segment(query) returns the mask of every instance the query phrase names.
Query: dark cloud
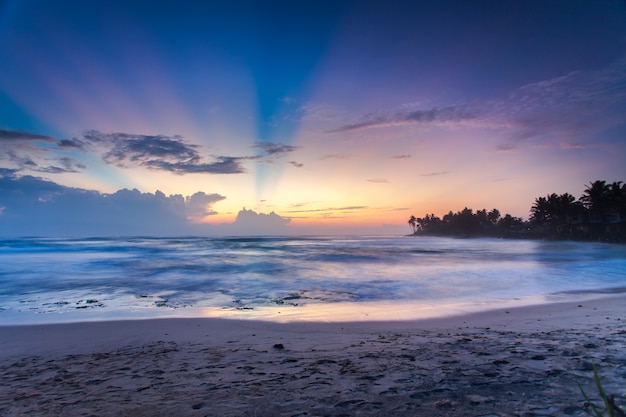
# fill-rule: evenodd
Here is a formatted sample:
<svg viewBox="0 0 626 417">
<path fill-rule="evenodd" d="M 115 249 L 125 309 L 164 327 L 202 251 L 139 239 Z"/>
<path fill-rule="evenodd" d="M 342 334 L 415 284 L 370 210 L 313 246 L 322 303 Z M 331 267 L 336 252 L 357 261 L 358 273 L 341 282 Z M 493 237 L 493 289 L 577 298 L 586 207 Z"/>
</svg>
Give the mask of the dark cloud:
<svg viewBox="0 0 626 417">
<path fill-rule="evenodd" d="M 115 133 L 107 134 L 94 130 L 83 133 L 83 139 L 94 144 L 102 144 L 110 149 L 103 155 L 103 159 L 107 162 L 117 164 L 127 160 L 129 161 L 143 163 L 150 161 L 156 158 L 167 160 L 190 160 L 197 161 L 200 157 L 196 150 L 196 146 L 185 144 L 180 136 L 148 135 L 137 135 L 122 133 Z"/>
<path fill-rule="evenodd" d="M 0 160 L 8 161 L 14 168 L 16 172 L 26 170 L 35 172 L 50 173 L 54 174 L 63 173 L 76 173 L 86 168 L 86 166 L 72 158 L 65 156 L 59 156 L 58 150 L 65 150 L 80 147 L 79 143 L 74 141 L 64 140 L 59 141 L 55 138 L 30 132 L 20 131 L 0 130 Z M 57 144 L 56 148 L 49 144 Z"/>
<path fill-rule="evenodd" d="M 37 172 L 46 173 L 58 174 L 63 173 L 73 173 L 80 172 L 72 169 L 69 170 L 62 167 L 56 166 L 51 166 L 53 165 L 50 166 L 37 168 L 32 170 Z"/>
<path fill-rule="evenodd" d="M 18 166 L 18 170 L 21 170 L 25 168 L 33 168 L 37 167 L 37 163 L 31 158 L 22 154 L 24 153 L 17 150 L 13 150 L 9 149 L 4 153 L 4 157 L 0 155 L 0 159 L 4 159 Z"/>
<path fill-rule="evenodd" d="M 210 174 L 233 174 L 246 172 L 242 166 L 241 161 L 250 158 L 244 158 L 217 156 L 215 158 L 215 162 L 208 163 L 186 162 L 172 162 L 160 160 L 152 160 L 146 161 L 143 165 L 151 169 L 168 171 L 179 174 L 207 173 Z"/>
<path fill-rule="evenodd" d="M 280 156 L 294 151 L 300 148 L 297 146 L 293 146 L 284 144 L 269 142 L 258 142 L 252 147 L 260 149 L 264 152 L 264 156 Z"/>
<path fill-rule="evenodd" d="M 64 167 L 69 170 L 72 169 L 77 169 L 75 168 L 82 170 L 87 168 L 85 165 L 77 161 L 73 158 L 69 157 L 62 157 L 58 159 L 59 163 Z"/>
<path fill-rule="evenodd" d="M 297 161 L 290 161 L 289 163 L 294 166 L 298 168 L 300 168 L 304 166 L 304 164 L 296 162 Z"/>
<path fill-rule="evenodd" d="M 48 152 L 49 144 L 57 141 L 49 136 L 35 134 L 30 132 L 5 130 L 0 130 L 0 161 L 6 161 L 12 166 L 4 168 L 13 169 L 17 171 L 39 167 L 35 159 L 40 159 Z M 41 147 L 43 141 L 46 147 Z"/>
<path fill-rule="evenodd" d="M 0 179 L 0 229 L 4 235 L 59 236 L 100 236 L 133 235 L 161 236 L 166 235 L 200 235 L 209 233 L 209 226 L 200 224 L 194 224 L 189 221 L 190 217 L 200 217 L 214 213 L 211 205 L 226 198 L 218 194 L 206 194 L 201 192 L 186 198 L 180 195 L 166 196 L 158 191 L 153 194 L 124 189 L 111 194 L 77 188 L 66 187 L 47 180 L 31 176 L 17 177 L 13 170 L 2 169 Z"/>
<path fill-rule="evenodd" d="M 370 179 L 366 180 L 367 182 L 380 183 L 389 183 L 389 181 L 387 179 L 383 178 L 372 178 L 374 179 Z"/>
<path fill-rule="evenodd" d="M 71 149 L 75 148 L 78 149 L 82 149 L 85 147 L 85 143 L 82 141 L 78 139 L 75 138 L 70 140 L 66 139 L 61 140 L 58 144 L 59 148 L 66 149 Z"/>
<path fill-rule="evenodd" d="M 6 130 L 0 129 L 0 140 L 7 141 L 36 141 L 53 142 L 57 142 L 57 140 L 49 136 L 32 133 L 31 132 Z"/>
<path fill-rule="evenodd" d="M 105 162 L 122 167 L 133 166 L 141 166 L 151 169 L 168 171 L 180 174 L 198 173 L 221 174 L 233 174 L 246 172 L 240 161 L 251 158 L 244 157 L 215 156 L 212 161 L 206 162 L 198 151 L 199 146 L 186 143 L 181 136 L 147 135 L 120 133 L 107 134 L 93 130 L 84 133 L 82 139 L 95 146 L 104 148 L 105 152 L 102 156 Z"/>
<path fill-rule="evenodd" d="M 217 155 L 207 158 L 200 154 L 200 146 L 187 143 L 181 136 L 151 135 L 120 133 L 107 134 L 94 130 L 87 131 L 77 138 L 58 140 L 49 136 L 20 131 L 0 130 L 0 160 L 9 161 L 14 169 L 48 173 L 76 173 L 87 167 L 71 158 L 58 156 L 60 152 L 74 150 L 99 153 L 106 163 L 122 167 L 139 166 L 155 170 L 167 171 L 179 174 L 199 173 L 218 174 L 233 174 L 244 173 L 243 161 L 258 159 L 259 156 L 234 157 Z M 269 143 L 261 146 L 266 155 L 280 156 L 297 148 L 292 146 Z M 50 143 L 57 144 L 51 147 Z"/>
<path fill-rule="evenodd" d="M 407 159 L 412 158 L 412 155 L 408 154 L 405 154 L 401 155 L 395 155 L 390 158 L 394 159 Z"/>
<path fill-rule="evenodd" d="M 87 167 L 73 158 L 67 157 L 48 158 L 49 152 L 44 150 L 40 151 L 28 149 L 24 153 L 24 149 L 15 148 L 17 149 L 5 149 L 4 155 L 0 155 L 0 160 L 4 159 L 17 167 L 13 170 L 17 172 L 25 170 L 36 172 L 57 174 L 60 173 L 75 173 L 80 172 Z M 37 157 L 37 161 L 30 156 Z"/>
<path fill-rule="evenodd" d="M 61 157 L 53 160 L 57 165 L 49 165 L 45 167 L 37 166 L 29 167 L 33 171 L 45 173 L 52 173 L 56 174 L 63 173 L 77 173 L 87 168 L 85 165 L 77 161 L 73 158 L 69 157 Z"/>
<path fill-rule="evenodd" d="M 370 128 L 390 126 L 398 124 L 426 124 L 452 122 L 459 122 L 476 119 L 484 115 L 484 110 L 475 105 L 462 104 L 425 109 L 403 110 L 387 115 L 378 113 L 365 116 L 363 121 L 357 123 L 345 125 L 326 133 L 335 133 L 346 132 Z"/>
</svg>

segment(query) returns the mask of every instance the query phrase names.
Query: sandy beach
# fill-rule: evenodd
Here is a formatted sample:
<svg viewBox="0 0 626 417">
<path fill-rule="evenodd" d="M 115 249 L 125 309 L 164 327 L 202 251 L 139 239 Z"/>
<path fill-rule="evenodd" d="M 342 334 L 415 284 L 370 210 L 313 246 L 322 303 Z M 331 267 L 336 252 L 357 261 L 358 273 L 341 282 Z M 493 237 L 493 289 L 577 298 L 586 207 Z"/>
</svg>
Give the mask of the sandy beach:
<svg viewBox="0 0 626 417">
<path fill-rule="evenodd" d="M 577 381 L 593 398 L 598 398 L 592 380 L 592 363 L 597 365 L 607 390 L 620 396 L 626 393 L 626 294 L 614 295 L 417 321 L 329 323 L 311 322 L 278 323 L 225 319 L 171 319 L 0 327 L 0 416 L 426 416 L 584 416 L 583 399 Z"/>
</svg>

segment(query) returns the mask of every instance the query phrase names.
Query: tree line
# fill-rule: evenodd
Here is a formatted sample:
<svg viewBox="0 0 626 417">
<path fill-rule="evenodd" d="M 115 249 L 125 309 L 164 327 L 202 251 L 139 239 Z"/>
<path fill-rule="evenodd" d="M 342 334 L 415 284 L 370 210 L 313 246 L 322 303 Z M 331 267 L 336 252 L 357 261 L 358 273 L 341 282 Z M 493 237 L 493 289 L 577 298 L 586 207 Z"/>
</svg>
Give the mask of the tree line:
<svg viewBox="0 0 626 417">
<path fill-rule="evenodd" d="M 423 217 L 410 216 L 408 223 L 414 235 L 488 236 L 557 239 L 594 240 L 617 242 L 626 242 L 626 185 L 621 181 L 610 183 L 598 180 L 587 185 L 581 197 L 577 199 L 569 193 L 559 194 L 553 193 L 543 197 L 537 197 L 531 207 L 528 220 L 506 214 L 503 217 L 498 209 L 474 211 L 467 207 L 460 211 L 448 213 L 441 218 L 433 214 L 427 214 Z"/>
</svg>

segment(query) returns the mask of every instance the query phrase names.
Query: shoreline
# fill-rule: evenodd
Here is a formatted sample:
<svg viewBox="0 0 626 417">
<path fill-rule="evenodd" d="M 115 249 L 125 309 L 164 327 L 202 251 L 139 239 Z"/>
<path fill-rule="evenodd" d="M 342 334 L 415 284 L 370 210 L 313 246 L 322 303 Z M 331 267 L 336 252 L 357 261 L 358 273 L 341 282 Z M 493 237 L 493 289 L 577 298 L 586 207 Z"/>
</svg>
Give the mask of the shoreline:
<svg viewBox="0 0 626 417">
<path fill-rule="evenodd" d="M 461 416 L 562 415 L 586 415 L 581 407 L 584 401 L 576 383 L 580 383 L 591 398 L 596 398 L 591 364 L 595 362 L 608 392 L 624 395 L 626 354 L 626 293 L 598 297 L 413 321 L 305 322 L 284 323 L 214 318 L 182 318 L 0 327 L 0 414 L 9 416 L 80 415 L 118 416 L 253 416 L 380 415 L 417 416 L 456 415 Z"/>
<path fill-rule="evenodd" d="M 95 308 L 91 309 L 81 308 L 74 311 L 40 313 L 25 311 L 10 312 L 4 311 L 0 313 L 0 329 L 6 327 L 108 322 L 115 322 L 178 319 L 218 319 L 284 323 L 301 322 L 341 323 L 350 322 L 410 322 L 468 315 L 499 310 L 565 302 L 573 302 L 599 298 L 626 295 L 626 286 L 615 286 L 611 287 L 561 291 L 553 293 L 469 301 L 465 300 L 424 300 L 419 302 L 402 300 L 390 301 L 340 302 L 324 304 L 308 303 L 291 305 L 289 304 L 263 305 L 252 308 L 198 307 L 173 308 L 161 310 L 137 309 L 105 311 Z"/>
<path fill-rule="evenodd" d="M 156 340 L 181 341 L 190 341 L 210 336 L 209 343 L 214 344 L 226 343 L 229 335 L 239 335 L 252 329 L 285 335 L 311 332 L 332 334 L 346 330 L 358 333 L 382 333 L 392 331 L 447 331 L 464 328 L 492 328 L 522 331 L 541 331 L 561 329 L 570 326 L 592 326 L 601 315 L 613 316 L 626 327 L 626 310 L 621 311 L 626 302 L 626 292 L 624 288 L 619 288 L 614 291 L 591 291 L 558 294 L 537 303 L 508 304 L 504 306 L 493 304 L 496 308 L 466 308 L 477 304 L 467 304 L 464 308 L 454 308 L 443 314 L 412 319 L 332 320 L 290 319 L 288 314 L 278 320 L 265 320 L 253 317 L 243 312 L 226 311 L 223 316 L 191 317 L 169 317 L 45 323 L 33 323 L 9 325 L 0 324 L 0 360 L 24 356 L 43 355 L 62 351 L 69 354 L 89 354 L 104 348 L 118 348 L 128 343 L 148 343 Z M 585 310 L 584 318 L 580 313 Z"/>
</svg>

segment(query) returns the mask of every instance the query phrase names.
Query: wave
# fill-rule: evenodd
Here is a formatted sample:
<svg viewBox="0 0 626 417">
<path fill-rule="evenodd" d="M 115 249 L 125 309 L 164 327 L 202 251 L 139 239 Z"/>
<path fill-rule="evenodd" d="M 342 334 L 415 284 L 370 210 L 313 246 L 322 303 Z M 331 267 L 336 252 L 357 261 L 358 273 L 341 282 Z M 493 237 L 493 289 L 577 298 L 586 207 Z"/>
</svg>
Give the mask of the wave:
<svg viewBox="0 0 626 417">
<path fill-rule="evenodd" d="M 47 320 L 54 320 L 55 314 L 82 311 L 99 311 L 99 317 L 124 317 L 138 311 L 151 316 L 160 316 L 166 311 L 204 308 L 244 310 L 248 311 L 275 306 L 295 308 L 313 304 L 321 306 L 343 303 L 395 302 L 412 305 L 458 301 L 484 302 L 491 300 L 620 287 L 626 283 L 626 247 L 618 245 L 570 242 L 508 241 L 495 239 L 411 238 L 242 237 L 204 238 L 132 238 L 56 239 L 0 239 L 0 323 L 35 314 L 45 314 Z"/>
</svg>

